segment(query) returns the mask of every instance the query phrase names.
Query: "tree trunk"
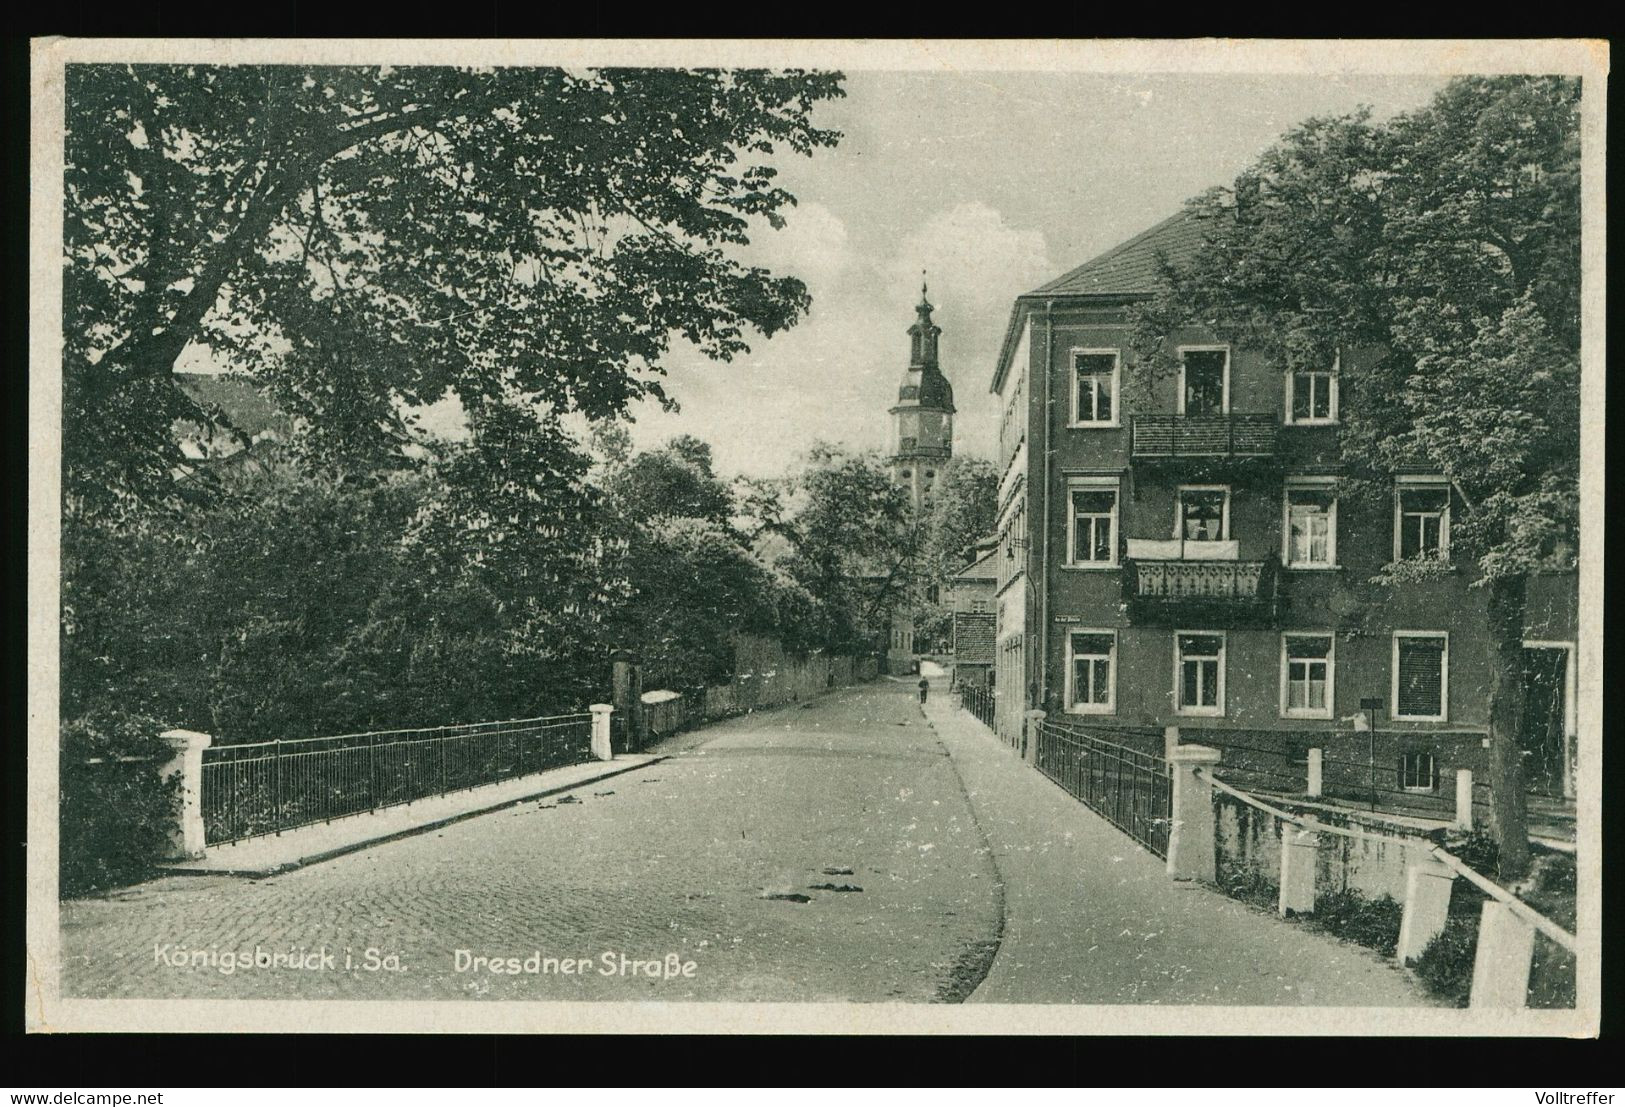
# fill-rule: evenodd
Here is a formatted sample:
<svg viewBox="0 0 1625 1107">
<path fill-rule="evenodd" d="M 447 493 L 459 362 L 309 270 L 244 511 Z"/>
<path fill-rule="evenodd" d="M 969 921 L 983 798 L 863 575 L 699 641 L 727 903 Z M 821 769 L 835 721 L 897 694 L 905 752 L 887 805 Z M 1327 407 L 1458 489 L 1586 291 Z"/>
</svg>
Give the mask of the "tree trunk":
<svg viewBox="0 0 1625 1107">
<path fill-rule="evenodd" d="M 1488 609 L 1491 633 L 1491 677 L 1489 719 L 1490 830 L 1499 850 L 1499 876 L 1504 880 L 1516 880 L 1527 874 L 1530 866 L 1526 797 L 1520 736 L 1524 701 L 1522 641 L 1527 578 L 1520 576 L 1495 580 L 1490 585 Z"/>
</svg>

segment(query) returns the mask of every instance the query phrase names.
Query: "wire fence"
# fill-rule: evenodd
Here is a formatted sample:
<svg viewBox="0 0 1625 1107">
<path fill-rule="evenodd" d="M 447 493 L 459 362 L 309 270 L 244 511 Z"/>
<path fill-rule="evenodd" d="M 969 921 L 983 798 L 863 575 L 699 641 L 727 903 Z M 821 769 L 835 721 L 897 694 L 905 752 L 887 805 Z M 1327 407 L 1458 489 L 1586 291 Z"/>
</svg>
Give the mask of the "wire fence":
<svg viewBox="0 0 1625 1107">
<path fill-rule="evenodd" d="M 209 747 L 204 752 L 201 799 L 207 844 L 221 844 L 372 811 L 588 760 L 591 755 L 591 714 L 574 714 L 423 729 L 409 729 Z"/>
</svg>

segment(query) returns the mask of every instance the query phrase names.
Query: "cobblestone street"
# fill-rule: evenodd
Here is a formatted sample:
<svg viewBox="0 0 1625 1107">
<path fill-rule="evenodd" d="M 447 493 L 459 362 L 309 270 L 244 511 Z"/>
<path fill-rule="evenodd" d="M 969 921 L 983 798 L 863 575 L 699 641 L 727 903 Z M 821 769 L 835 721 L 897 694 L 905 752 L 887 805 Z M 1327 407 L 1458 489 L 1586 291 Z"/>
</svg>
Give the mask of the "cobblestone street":
<svg viewBox="0 0 1625 1107">
<path fill-rule="evenodd" d="M 954 766 L 919 712 L 909 686 L 883 680 L 793 707 L 737 719 L 675 739 L 672 759 L 575 791 L 573 803 L 557 795 L 266 879 L 175 876 L 107 896 L 62 904 L 63 991 L 66 996 L 228 998 L 930 1001 L 948 993 L 997 936 L 1000 918 L 998 881 Z M 193 951 L 256 951 L 303 952 L 310 968 L 222 969 L 185 963 Z M 471 958 L 586 960 L 585 971 L 503 974 L 458 965 L 459 949 Z M 630 962 L 693 963 L 692 974 L 663 980 L 621 968 L 621 954 Z"/>
</svg>

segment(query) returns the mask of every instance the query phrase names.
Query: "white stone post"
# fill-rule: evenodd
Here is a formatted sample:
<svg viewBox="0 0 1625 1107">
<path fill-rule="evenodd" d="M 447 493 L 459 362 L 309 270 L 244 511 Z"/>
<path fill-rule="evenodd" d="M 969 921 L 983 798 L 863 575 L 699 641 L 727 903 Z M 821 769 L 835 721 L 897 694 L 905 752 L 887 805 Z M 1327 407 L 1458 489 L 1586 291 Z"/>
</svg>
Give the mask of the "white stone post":
<svg viewBox="0 0 1625 1107">
<path fill-rule="evenodd" d="M 1469 1007 L 1479 1008 L 1516 1009 L 1526 1006 L 1535 930 L 1530 924 L 1517 917 L 1505 903 L 1492 899 L 1483 902 Z"/>
<path fill-rule="evenodd" d="M 1455 773 L 1455 815 L 1454 826 L 1459 829 L 1471 830 L 1474 822 L 1473 811 L 1473 779 L 1471 770 L 1459 767 Z"/>
<path fill-rule="evenodd" d="M 1409 864 L 1406 873 L 1405 897 L 1396 955 L 1402 965 L 1419 958 L 1432 940 L 1442 932 L 1446 924 L 1450 899 L 1456 874 L 1445 865 L 1429 858 Z"/>
<path fill-rule="evenodd" d="M 203 750 L 212 745 L 211 735 L 184 729 L 165 731 L 159 736 L 172 748 L 173 756 L 159 767 L 160 778 L 167 780 L 179 774 L 181 782 L 178 820 L 171 826 L 168 858 L 176 860 L 196 860 L 205 855 L 205 828 L 201 803 Z"/>
<path fill-rule="evenodd" d="M 1169 758 L 1172 769 L 1171 823 L 1167 859 L 1167 872 L 1174 880 L 1200 880 L 1210 882 L 1216 881 L 1215 824 L 1211 784 L 1196 775 L 1198 769 L 1210 770 L 1221 762 L 1221 750 L 1201 745 L 1180 745 Z"/>
<path fill-rule="evenodd" d="M 592 714 L 591 731 L 591 752 L 594 758 L 604 761 L 613 760 L 613 753 L 611 737 L 611 720 L 614 709 L 613 705 L 600 703 L 589 705 Z"/>
<path fill-rule="evenodd" d="M 1039 728 L 1047 716 L 1045 711 L 1038 709 L 1025 712 L 1025 721 L 1023 759 L 1036 766 L 1038 757 Z"/>
<path fill-rule="evenodd" d="M 1288 825 L 1283 827 L 1281 846 L 1281 863 L 1278 911 L 1282 916 L 1312 914 L 1315 906 L 1315 875 L 1319 835 L 1309 830 L 1298 830 Z"/>
<path fill-rule="evenodd" d="M 1319 797 L 1323 795 L 1323 750 L 1319 748 L 1310 748 L 1307 753 L 1307 771 L 1306 794 L 1311 797 Z"/>
<path fill-rule="evenodd" d="M 1180 744 L 1180 728 L 1176 726 L 1164 726 L 1164 760 L 1172 760 L 1173 752 Z"/>
</svg>

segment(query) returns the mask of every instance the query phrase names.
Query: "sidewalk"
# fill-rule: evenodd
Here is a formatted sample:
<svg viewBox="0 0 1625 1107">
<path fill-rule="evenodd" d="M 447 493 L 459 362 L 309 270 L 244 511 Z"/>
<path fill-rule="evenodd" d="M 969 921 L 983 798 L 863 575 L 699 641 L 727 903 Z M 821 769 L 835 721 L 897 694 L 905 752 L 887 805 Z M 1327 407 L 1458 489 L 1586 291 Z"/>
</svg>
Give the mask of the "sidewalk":
<svg viewBox="0 0 1625 1107">
<path fill-rule="evenodd" d="M 1005 918 L 1002 940 L 990 972 L 968 1002 L 1127 1004 L 1311 1005 L 1407 1008 L 1431 1003 L 1403 973 L 1366 949 L 1283 922 L 1202 886 L 1169 880 L 1165 865 L 1008 750 L 940 685 L 934 685 L 924 713 L 958 768 L 1004 884 Z"/>
<path fill-rule="evenodd" d="M 392 839 L 418 833 L 487 812 L 587 785 L 664 760 L 664 755 L 616 755 L 612 761 L 592 761 L 550 770 L 499 783 L 419 800 L 367 814 L 354 815 L 228 844 L 210 846 L 203 860 L 167 863 L 162 870 L 177 874 L 267 876 L 319 862 Z"/>
</svg>

